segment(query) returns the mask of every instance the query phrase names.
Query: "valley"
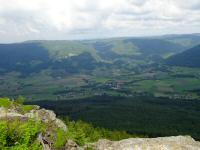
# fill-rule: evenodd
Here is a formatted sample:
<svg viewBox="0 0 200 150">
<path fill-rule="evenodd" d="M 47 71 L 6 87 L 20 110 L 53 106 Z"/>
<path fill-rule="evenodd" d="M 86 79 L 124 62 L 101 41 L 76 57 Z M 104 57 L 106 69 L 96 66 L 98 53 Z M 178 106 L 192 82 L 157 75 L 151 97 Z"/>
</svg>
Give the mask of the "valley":
<svg viewBox="0 0 200 150">
<path fill-rule="evenodd" d="M 199 94 L 200 85 L 200 69 L 196 68 L 194 69 L 182 67 L 154 66 L 150 66 L 146 67 L 140 67 L 141 71 L 136 72 L 132 71 L 128 72 L 127 70 L 118 70 L 120 69 L 106 71 L 105 69 L 98 68 L 98 70 L 95 70 L 89 74 L 70 74 L 63 76 L 55 76 L 55 77 L 51 75 L 52 71 L 48 70 L 45 70 L 39 73 L 29 76 L 25 78 L 21 78 L 19 73 L 13 72 L 2 75 L 0 81 L 1 85 L 0 89 L 1 93 L 0 96 L 4 96 L 9 95 L 15 97 L 19 95 L 25 96 L 29 101 L 36 100 L 66 100 L 82 98 L 96 96 L 106 95 L 115 96 L 123 96 L 127 97 L 138 96 L 145 96 L 149 95 L 157 97 L 166 97 L 172 99 L 192 99 L 190 100 L 199 99 L 200 93 Z"/>
<path fill-rule="evenodd" d="M 119 38 L 95 40 L 71 41 L 30 41 L 14 44 L 0 44 L 0 54 L 2 58 L 0 61 L 0 97 L 8 97 L 15 100 L 20 94 L 26 98 L 26 103 L 31 104 L 36 104 L 46 108 L 54 110 L 60 117 L 69 117 L 73 120 L 81 120 L 92 123 L 94 126 L 108 128 L 112 130 L 118 130 L 127 131 L 128 133 L 151 137 L 178 135 L 192 135 L 193 138 L 200 140 L 199 122 L 200 118 L 200 69 L 198 66 L 198 61 L 190 61 L 189 66 L 187 60 L 195 58 L 199 61 L 199 55 L 200 35 L 179 35 L 142 38 Z"/>
</svg>

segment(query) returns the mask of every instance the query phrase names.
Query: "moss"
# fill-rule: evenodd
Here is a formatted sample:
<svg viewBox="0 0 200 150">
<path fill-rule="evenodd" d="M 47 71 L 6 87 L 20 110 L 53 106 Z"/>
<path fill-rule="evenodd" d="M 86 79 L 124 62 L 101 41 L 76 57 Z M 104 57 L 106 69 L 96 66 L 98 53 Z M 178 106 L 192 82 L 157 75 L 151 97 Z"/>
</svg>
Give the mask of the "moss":
<svg viewBox="0 0 200 150">
<path fill-rule="evenodd" d="M 11 99 L 8 98 L 0 98 L 0 107 L 4 107 L 7 108 L 11 107 L 13 102 L 9 100 Z"/>
<path fill-rule="evenodd" d="M 32 110 L 33 108 L 34 110 L 34 106 L 32 105 L 23 105 L 22 108 L 23 113 L 26 113 Z"/>
</svg>

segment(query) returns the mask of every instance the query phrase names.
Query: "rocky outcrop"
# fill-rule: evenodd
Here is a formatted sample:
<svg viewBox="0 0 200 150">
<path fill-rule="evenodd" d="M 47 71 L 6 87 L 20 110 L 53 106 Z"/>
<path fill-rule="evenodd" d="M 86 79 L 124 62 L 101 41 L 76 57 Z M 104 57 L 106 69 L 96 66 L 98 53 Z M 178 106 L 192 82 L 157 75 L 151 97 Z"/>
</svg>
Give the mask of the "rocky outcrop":
<svg viewBox="0 0 200 150">
<path fill-rule="evenodd" d="M 30 118 L 28 118 L 22 114 L 13 109 L 9 109 L 2 107 L 0 107 L 0 119 L 12 120 L 16 120 L 17 117 L 20 121 L 26 121 Z"/>
<path fill-rule="evenodd" d="M 40 109 L 40 107 L 38 106 L 36 107 L 33 108 L 35 109 L 30 110 L 30 112 L 23 114 L 16 109 L 12 108 L 13 109 L 9 109 L 2 107 L 0 107 L 0 119 L 7 118 L 5 119 L 19 118 L 21 120 L 25 120 L 32 119 L 38 121 L 42 121 L 43 123 L 51 125 L 52 127 L 56 126 L 54 127 L 62 128 L 65 132 L 67 129 L 67 127 L 60 119 L 56 118 L 56 114 L 53 111 L 44 109 Z"/>
<path fill-rule="evenodd" d="M 67 127 L 64 123 L 64 122 L 57 118 L 56 119 L 56 115 L 53 111 L 44 109 L 40 109 L 40 107 L 38 106 L 34 106 L 33 109 L 28 112 L 24 114 L 22 113 L 18 107 L 14 107 L 8 108 L 0 107 L 0 119 L 12 120 L 16 120 L 16 118 L 20 121 L 27 121 L 31 119 L 35 120 L 36 121 L 40 121 L 47 125 L 46 131 L 44 133 L 40 133 L 37 138 L 38 140 L 41 144 L 44 150 L 52 150 L 52 144 L 54 143 L 51 138 L 51 135 L 55 136 L 55 131 L 53 130 L 59 128 L 65 131 L 67 131 Z M 77 148 L 79 147 L 77 146 L 73 148 Z M 72 148 L 71 148 L 71 150 L 76 150 Z M 78 150 L 80 149 L 76 149 Z"/>
<path fill-rule="evenodd" d="M 7 117 L 23 117 L 23 115 L 12 109 L 7 109 L 3 107 L 0 107 L 0 119 Z"/>
<path fill-rule="evenodd" d="M 55 125 L 56 127 L 61 128 L 65 131 L 67 130 L 67 127 L 66 126 L 60 119 L 56 118 L 56 114 L 53 111 L 44 109 L 40 109 L 38 110 L 34 109 L 32 110 L 28 113 L 24 114 L 25 117 L 26 115 L 26 117 L 35 119 L 39 121 L 41 121 L 47 124 Z"/>
<path fill-rule="evenodd" d="M 96 150 L 200 150 L 200 142 L 195 141 L 194 139 L 189 136 L 178 136 L 174 137 L 168 137 L 150 138 L 134 138 L 118 141 L 100 140 L 95 144 L 93 149 Z"/>
</svg>

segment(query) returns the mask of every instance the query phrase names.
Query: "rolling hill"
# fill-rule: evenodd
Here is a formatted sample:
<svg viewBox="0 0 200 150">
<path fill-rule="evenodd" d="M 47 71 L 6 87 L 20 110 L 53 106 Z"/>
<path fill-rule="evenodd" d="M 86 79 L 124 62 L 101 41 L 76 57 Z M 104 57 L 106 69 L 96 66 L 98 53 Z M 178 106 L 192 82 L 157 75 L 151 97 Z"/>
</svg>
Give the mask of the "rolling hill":
<svg viewBox="0 0 200 150">
<path fill-rule="evenodd" d="M 179 53 L 194 45 L 200 42 L 200 36 L 196 35 L 181 35 L 177 36 L 168 36 L 154 37 L 132 38 L 121 38 L 101 39 L 97 40 L 67 41 L 27 41 L 22 43 L 10 44 L 0 44 L 0 54 L 1 58 L 0 63 L 0 73 L 12 72 L 13 71 L 19 72 L 24 75 L 28 75 L 32 73 L 36 73 L 46 69 L 51 69 L 56 70 L 60 69 L 70 73 L 92 70 L 98 68 L 102 66 L 107 67 L 120 67 L 119 65 L 124 64 L 125 66 L 129 66 L 141 64 L 148 64 L 154 62 L 158 62 L 163 59 L 175 54 Z M 186 45 L 186 41 L 189 41 Z"/>
</svg>

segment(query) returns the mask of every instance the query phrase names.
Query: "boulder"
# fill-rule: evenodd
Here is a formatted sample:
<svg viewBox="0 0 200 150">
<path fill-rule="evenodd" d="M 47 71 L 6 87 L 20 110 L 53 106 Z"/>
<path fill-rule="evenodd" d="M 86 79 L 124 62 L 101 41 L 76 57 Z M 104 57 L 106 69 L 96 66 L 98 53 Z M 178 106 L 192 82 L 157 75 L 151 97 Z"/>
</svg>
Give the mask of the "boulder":
<svg viewBox="0 0 200 150">
<path fill-rule="evenodd" d="M 28 113 L 27 113 L 23 115 L 29 118 L 32 118 L 50 125 L 55 125 L 56 127 L 61 128 L 65 131 L 67 131 L 67 128 L 65 124 L 60 119 L 56 118 L 56 114 L 52 111 L 50 110 L 42 109 L 36 110 L 38 109 L 34 109 L 32 110 Z"/>
<path fill-rule="evenodd" d="M 0 119 L 6 119 L 4 118 L 8 119 L 19 118 L 24 118 L 22 119 L 26 118 L 28 118 L 23 115 L 12 109 L 8 109 L 3 107 L 0 107 Z"/>
<path fill-rule="evenodd" d="M 65 147 L 64 150 L 83 150 L 83 148 L 79 147 L 74 141 L 70 140 L 68 140 L 66 144 L 65 143 Z"/>
<path fill-rule="evenodd" d="M 5 118 L 9 119 L 13 119 L 17 118 L 21 120 L 26 120 L 30 119 L 30 118 L 35 120 L 44 122 L 45 123 L 54 127 L 54 126 L 63 129 L 65 131 L 67 131 L 67 127 L 64 123 L 64 122 L 57 118 L 56 119 L 56 115 L 53 111 L 44 109 L 39 109 L 39 105 L 38 107 L 36 107 L 32 110 L 29 112 L 25 114 L 21 114 L 17 109 L 9 109 L 2 107 L 0 107 L 0 119 L 4 119 Z"/>
<path fill-rule="evenodd" d="M 174 137 L 167 137 L 149 138 L 132 138 L 119 141 L 113 141 L 105 140 L 100 140 L 95 144 L 94 149 L 95 150 L 200 150 L 200 142 L 195 141 L 194 139 L 189 136 L 178 136 Z"/>
</svg>

